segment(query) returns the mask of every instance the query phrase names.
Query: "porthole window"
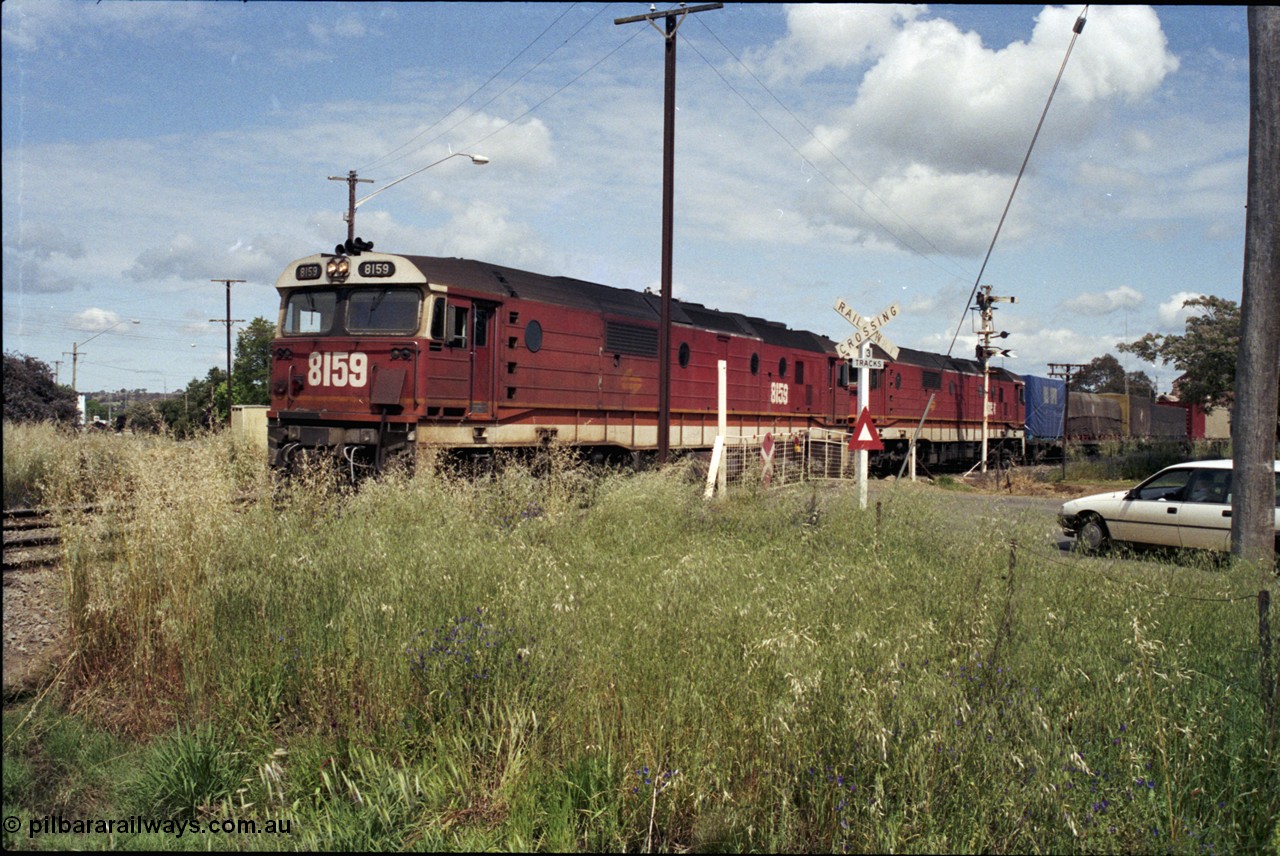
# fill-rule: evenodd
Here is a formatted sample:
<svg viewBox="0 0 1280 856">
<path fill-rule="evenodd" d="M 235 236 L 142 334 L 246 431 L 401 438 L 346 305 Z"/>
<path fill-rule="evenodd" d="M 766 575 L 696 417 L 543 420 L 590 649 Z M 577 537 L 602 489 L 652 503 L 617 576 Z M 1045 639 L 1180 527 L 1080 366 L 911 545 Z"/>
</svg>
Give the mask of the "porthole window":
<svg viewBox="0 0 1280 856">
<path fill-rule="evenodd" d="M 539 321 L 533 320 L 526 325 L 524 336 L 527 349 L 531 352 L 536 353 L 541 349 L 543 342 L 543 331 Z"/>
<path fill-rule="evenodd" d="M 752 375 L 758 375 L 759 369 L 759 362 L 760 362 L 758 353 L 752 353 L 750 361 L 750 370 Z"/>
<path fill-rule="evenodd" d="M 779 360 L 778 369 L 778 374 L 779 378 L 785 378 L 787 374 L 787 359 L 784 357 Z"/>
<path fill-rule="evenodd" d="M 683 368 L 687 367 L 690 359 L 690 346 L 686 343 L 681 343 L 678 352 L 678 358 L 680 367 Z"/>
</svg>

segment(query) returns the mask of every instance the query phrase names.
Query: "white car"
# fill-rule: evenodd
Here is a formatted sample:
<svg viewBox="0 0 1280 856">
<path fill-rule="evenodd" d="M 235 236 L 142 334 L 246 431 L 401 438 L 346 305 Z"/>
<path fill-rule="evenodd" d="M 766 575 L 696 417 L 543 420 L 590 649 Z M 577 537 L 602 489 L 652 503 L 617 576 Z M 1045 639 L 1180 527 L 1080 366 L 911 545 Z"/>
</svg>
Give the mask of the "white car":
<svg viewBox="0 0 1280 856">
<path fill-rule="evenodd" d="M 1058 519 L 1066 534 L 1075 536 L 1080 547 L 1089 551 L 1098 551 L 1113 541 L 1142 544 L 1226 551 L 1230 549 L 1232 460 L 1212 460 L 1185 463 L 1166 468 L 1130 490 L 1088 496 L 1063 503 Z M 1277 508 L 1274 518 L 1277 546 L 1280 551 L 1280 460 L 1275 463 Z"/>
</svg>

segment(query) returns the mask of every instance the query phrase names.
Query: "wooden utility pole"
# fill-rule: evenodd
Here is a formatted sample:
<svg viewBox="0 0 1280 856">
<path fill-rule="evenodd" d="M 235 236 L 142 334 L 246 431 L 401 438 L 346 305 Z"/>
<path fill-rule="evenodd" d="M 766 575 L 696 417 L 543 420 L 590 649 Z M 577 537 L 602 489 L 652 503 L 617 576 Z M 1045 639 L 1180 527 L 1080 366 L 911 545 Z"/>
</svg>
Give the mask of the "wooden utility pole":
<svg viewBox="0 0 1280 856">
<path fill-rule="evenodd" d="M 658 464 L 666 463 L 669 451 L 670 435 L 670 343 L 672 280 L 674 125 L 675 115 L 676 67 L 676 35 L 679 24 L 688 14 L 723 8 L 723 2 L 703 5 L 616 19 L 615 25 L 647 21 L 658 30 L 655 20 L 665 18 L 665 32 L 659 29 L 665 40 L 664 158 L 661 299 L 659 338 L 658 421 Z"/>
<path fill-rule="evenodd" d="M 347 212 L 344 218 L 347 223 L 347 240 L 351 242 L 354 238 L 354 220 L 356 204 L 356 184 L 361 182 L 366 183 L 373 183 L 373 179 L 358 179 L 356 170 L 350 170 L 347 176 L 330 176 L 327 180 L 344 181 L 348 182 L 349 200 Z"/>
<path fill-rule="evenodd" d="M 226 373 L 228 408 L 228 414 L 227 425 L 231 424 L 232 392 L 232 348 L 231 339 L 233 323 L 243 323 L 244 319 L 231 319 L 231 284 L 236 283 L 244 283 L 246 280 L 230 279 L 214 279 L 210 281 L 224 283 L 226 287 L 226 317 L 225 321 L 218 319 L 209 319 L 211 323 L 226 323 L 226 344 L 227 366 Z"/>
<path fill-rule="evenodd" d="M 1277 440 L 1277 418 L 1280 375 L 1280 6 L 1249 6 L 1247 11 L 1250 51 L 1250 129 L 1247 206 L 1240 342 L 1236 373 L 1232 427 L 1233 453 L 1232 554 L 1269 568 L 1275 568 L 1273 515 L 1275 499 L 1274 464 Z"/>
<path fill-rule="evenodd" d="M 1062 433 L 1062 476 L 1065 481 L 1066 475 L 1068 428 L 1071 374 L 1073 370 L 1080 370 L 1088 367 L 1084 364 L 1069 364 L 1049 363 L 1050 376 L 1054 378 L 1063 378 L 1065 382 L 1064 391 L 1064 407 Z"/>
</svg>

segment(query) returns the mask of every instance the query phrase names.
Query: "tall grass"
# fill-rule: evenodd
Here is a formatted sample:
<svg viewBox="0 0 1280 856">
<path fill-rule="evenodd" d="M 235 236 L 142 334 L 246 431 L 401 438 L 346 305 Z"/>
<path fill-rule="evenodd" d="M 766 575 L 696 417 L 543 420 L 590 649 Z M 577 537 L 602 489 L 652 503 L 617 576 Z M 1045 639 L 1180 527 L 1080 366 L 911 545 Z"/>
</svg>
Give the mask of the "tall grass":
<svg viewBox="0 0 1280 856">
<path fill-rule="evenodd" d="M 1084 453 L 1073 448 L 1068 459 L 1068 477 L 1074 480 L 1125 481 L 1139 481 L 1165 467 L 1186 461 L 1213 458 L 1231 458 L 1232 452 L 1230 441 L 1217 440 L 1188 442 L 1172 440 L 1130 440 L 1126 441 L 1106 441 L 1096 445 L 1096 453 Z"/>
<path fill-rule="evenodd" d="M 294 817 L 298 848 L 954 851 L 1231 851 L 1260 848 L 1277 832 L 1276 767 L 1258 694 L 1256 575 L 1245 568 L 1063 559 L 1045 536 L 1047 520 L 958 515 L 949 498 L 903 488 L 886 497 L 880 524 L 844 489 L 806 486 L 703 503 L 698 482 L 680 468 L 623 477 L 581 470 L 559 454 L 537 468 L 511 462 L 483 479 L 395 475 L 343 493 L 323 474 L 276 486 L 222 438 L 136 449 L 122 460 L 116 509 L 74 529 L 67 548 L 77 663 L 73 708 L 143 734 L 184 728 L 165 745 L 198 772 L 199 788 L 154 775 L 156 796 L 133 793 L 134 804 L 184 807 L 212 798 L 231 817 Z M 206 747 L 236 754 L 237 763 L 213 764 Z"/>
</svg>

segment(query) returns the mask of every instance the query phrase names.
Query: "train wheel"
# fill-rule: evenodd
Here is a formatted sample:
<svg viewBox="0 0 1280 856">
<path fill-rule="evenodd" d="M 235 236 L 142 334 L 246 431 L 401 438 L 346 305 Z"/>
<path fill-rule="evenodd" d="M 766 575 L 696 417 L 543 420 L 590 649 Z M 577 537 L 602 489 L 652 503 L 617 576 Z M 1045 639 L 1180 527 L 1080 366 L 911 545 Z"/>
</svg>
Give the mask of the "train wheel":
<svg viewBox="0 0 1280 856">
<path fill-rule="evenodd" d="M 1110 545 L 1110 537 L 1104 521 L 1098 515 L 1090 515 L 1080 527 L 1077 533 L 1077 549 L 1089 553 L 1097 553 L 1102 552 Z"/>
</svg>

